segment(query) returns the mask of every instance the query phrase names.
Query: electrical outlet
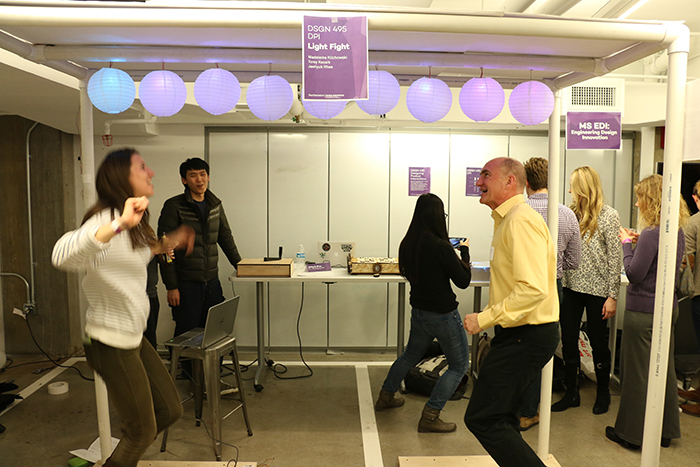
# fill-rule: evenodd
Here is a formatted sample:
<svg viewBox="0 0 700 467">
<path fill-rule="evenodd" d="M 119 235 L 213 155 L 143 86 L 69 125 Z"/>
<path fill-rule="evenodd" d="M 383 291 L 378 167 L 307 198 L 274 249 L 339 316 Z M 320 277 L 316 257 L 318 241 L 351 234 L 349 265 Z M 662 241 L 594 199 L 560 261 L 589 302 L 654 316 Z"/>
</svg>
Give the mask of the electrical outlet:
<svg viewBox="0 0 700 467">
<path fill-rule="evenodd" d="M 26 303 L 23 308 L 25 316 L 28 315 L 34 315 L 36 314 L 35 309 L 33 304 Z"/>
</svg>

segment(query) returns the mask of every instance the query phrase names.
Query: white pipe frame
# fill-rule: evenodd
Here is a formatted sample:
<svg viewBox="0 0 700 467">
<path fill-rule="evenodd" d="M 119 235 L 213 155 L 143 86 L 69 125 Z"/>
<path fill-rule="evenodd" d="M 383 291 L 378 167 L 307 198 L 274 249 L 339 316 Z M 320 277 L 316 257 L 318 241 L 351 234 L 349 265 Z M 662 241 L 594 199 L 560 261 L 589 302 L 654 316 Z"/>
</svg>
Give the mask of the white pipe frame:
<svg viewBox="0 0 700 467">
<path fill-rule="evenodd" d="M 547 222 L 551 237 L 555 244 L 558 242 L 558 216 L 559 170 L 560 148 L 561 90 L 554 93 L 555 100 L 553 112 L 549 119 L 548 181 L 548 195 Z M 546 462 L 549 456 L 549 443 L 550 439 L 553 371 L 553 357 L 543 368 L 541 374 L 540 405 L 540 428 L 538 436 L 538 455 L 542 461 Z M 558 290 L 549 292 L 558 295 Z"/>
<path fill-rule="evenodd" d="M 666 145 L 664 153 L 663 193 L 661 211 L 657 277 L 656 283 L 653 324 L 642 449 L 641 467 L 655 467 L 659 466 L 660 443 L 662 432 L 665 394 L 672 327 L 673 301 L 675 285 L 679 218 L 679 205 L 681 197 L 681 180 L 687 59 L 689 51 L 689 30 L 685 27 L 685 34 L 680 35 L 668 48 L 669 62 L 666 120 Z"/>
</svg>

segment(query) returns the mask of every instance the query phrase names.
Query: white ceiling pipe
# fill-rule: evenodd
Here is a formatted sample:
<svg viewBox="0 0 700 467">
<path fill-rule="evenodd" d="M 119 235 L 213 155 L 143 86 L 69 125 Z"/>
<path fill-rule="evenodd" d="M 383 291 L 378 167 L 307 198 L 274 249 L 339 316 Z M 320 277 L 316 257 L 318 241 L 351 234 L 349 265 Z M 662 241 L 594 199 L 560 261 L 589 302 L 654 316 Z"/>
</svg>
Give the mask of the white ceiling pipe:
<svg viewBox="0 0 700 467">
<path fill-rule="evenodd" d="M 124 61 L 130 63 L 201 63 L 205 61 L 209 63 L 262 64 L 290 64 L 302 66 L 302 50 L 244 49 L 230 49 L 190 47 L 136 47 L 90 46 L 45 46 L 44 51 L 45 57 L 54 60 L 70 60 L 95 62 Z M 526 70 L 544 67 L 549 70 L 566 72 L 570 71 L 593 72 L 595 68 L 595 60 L 588 58 L 565 57 L 553 58 L 534 55 L 529 56 L 509 54 L 496 55 L 474 53 L 470 54 L 403 52 L 375 52 L 369 51 L 369 65 L 392 66 L 422 66 L 499 69 L 519 69 Z"/>
<path fill-rule="evenodd" d="M 648 66 L 648 71 L 653 75 L 660 75 L 667 72 L 669 63 L 669 59 L 667 51 L 663 51 L 665 52 L 660 55 L 652 58 Z"/>
<path fill-rule="evenodd" d="M 536 0 L 507 0 L 503 6 L 503 11 L 510 12 L 517 12 L 521 13 L 526 11 Z"/>
<path fill-rule="evenodd" d="M 146 27 L 150 28 L 181 27 L 280 29 L 301 29 L 304 14 L 324 15 L 337 10 L 317 5 L 316 10 L 306 10 L 287 3 L 286 8 L 249 9 L 230 7 L 224 9 L 180 8 L 112 8 L 106 16 L 104 8 L 90 7 L 77 7 L 74 3 L 72 7 L 35 8 L 15 6 L 0 7 L 0 24 L 12 26 L 56 27 Z M 368 17 L 368 28 L 372 31 L 393 31 L 478 34 L 567 38 L 595 38 L 600 40 L 667 41 L 665 24 L 660 22 L 614 22 L 607 20 L 577 20 L 565 18 L 536 18 L 505 13 L 486 15 L 422 11 L 377 13 L 371 9 L 347 8 L 339 13 L 362 14 Z"/>
<path fill-rule="evenodd" d="M 533 13 L 538 14 L 557 15 L 561 15 L 566 12 L 572 8 L 582 0 L 550 0 L 545 3 Z"/>
<path fill-rule="evenodd" d="M 36 58 L 40 55 L 38 48 L 26 42 L 20 40 L 0 30 L 0 48 L 7 50 L 23 58 L 45 65 L 79 79 L 85 78 L 87 74 L 86 69 L 73 63 L 52 61 L 43 61 Z"/>
<path fill-rule="evenodd" d="M 593 16 L 595 18 L 616 18 L 628 10 L 641 0 L 611 0 L 598 10 Z"/>
</svg>

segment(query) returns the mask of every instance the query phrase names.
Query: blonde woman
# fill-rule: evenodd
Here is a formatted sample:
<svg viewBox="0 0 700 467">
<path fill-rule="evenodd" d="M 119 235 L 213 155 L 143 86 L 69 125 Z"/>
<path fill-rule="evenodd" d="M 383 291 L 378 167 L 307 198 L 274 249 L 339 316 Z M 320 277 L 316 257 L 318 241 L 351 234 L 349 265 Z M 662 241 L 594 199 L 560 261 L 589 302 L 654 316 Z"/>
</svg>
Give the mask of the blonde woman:
<svg viewBox="0 0 700 467">
<path fill-rule="evenodd" d="M 579 381 L 580 357 L 578 343 L 581 320 L 585 308 L 587 319 L 587 331 L 592 347 L 597 385 L 597 394 L 593 409 L 593 414 L 602 414 L 608 411 L 610 400 L 609 386 L 611 359 L 607 336 L 607 320 L 616 314 L 620 284 L 621 260 L 621 246 L 618 237 L 620 225 L 619 213 L 604 202 L 600 176 L 592 167 L 584 166 L 574 170 L 570 178 L 571 208 L 578 219 L 582 240 L 582 254 L 579 269 L 564 271 L 563 281 L 564 293 L 560 316 L 565 376 L 566 393 L 563 398 L 552 406 L 552 411 L 560 412 L 572 407 L 580 407 Z"/>
<path fill-rule="evenodd" d="M 622 386 L 620 404 L 615 425 L 606 427 L 606 437 L 628 449 L 639 449 L 642 443 L 650 357 L 659 245 L 662 187 L 662 176 L 653 175 L 644 179 L 635 186 L 635 190 L 642 223 L 646 226 L 639 235 L 622 228 L 619 234 L 622 245 L 625 271 L 630 283 L 628 287 L 621 348 L 620 378 Z M 668 448 L 672 439 L 679 438 L 681 434 L 677 401 L 677 391 L 673 348 L 672 344 L 669 351 L 661 445 Z M 679 228 L 676 261 L 676 270 L 680 269 L 685 243 L 683 230 Z M 679 223 L 683 227 L 689 216 L 687 205 L 681 200 Z M 673 317 L 671 342 L 674 341 L 674 328 L 678 313 L 678 301 L 674 292 Z M 631 247 L 636 241 L 636 248 Z"/>
</svg>

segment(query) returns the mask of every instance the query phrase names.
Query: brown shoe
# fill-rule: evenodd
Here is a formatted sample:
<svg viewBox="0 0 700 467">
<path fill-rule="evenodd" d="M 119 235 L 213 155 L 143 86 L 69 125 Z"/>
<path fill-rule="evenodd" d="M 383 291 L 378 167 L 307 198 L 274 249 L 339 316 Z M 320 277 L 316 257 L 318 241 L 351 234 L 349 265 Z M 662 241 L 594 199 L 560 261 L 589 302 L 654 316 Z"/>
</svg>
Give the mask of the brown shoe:
<svg viewBox="0 0 700 467">
<path fill-rule="evenodd" d="M 424 433 L 428 432 L 441 433 L 455 432 L 456 428 L 456 424 L 451 422 L 445 422 L 439 418 L 440 410 L 425 405 L 422 414 L 420 421 L 419 420 L 418 432 Z"/>
<path fill-rule="evenodd" d="M 404 405 L 405 401 L 404 399 L 399 397 L 395 397 L 395 394 L 381 389 L 379 397 L 375 405 L 375 411 L 380 412 L 392 408 L 400 407 Z"/>
<path fill-rule="evenodd" d="M 679 397 L 692 401 L 700 401 L 700 390 L 696 389 L 695 389 L 688 391 L 680 390 L 679 388 L 678 393 Z"/>
<path fill-rule="evenodd" d="M 523 432 L 528 430 L 539 423 L 539 411 L 535 416 L 531 417 L 520 417 L 520 431 Z"/>
<path fill-rule="evenodd" d="M 685 404 L 681 405 L 680 406 L 680 407 L 684 413 L 695 416 L 700 417 L 700 405 L 696 405 Z"/>
</svg>

